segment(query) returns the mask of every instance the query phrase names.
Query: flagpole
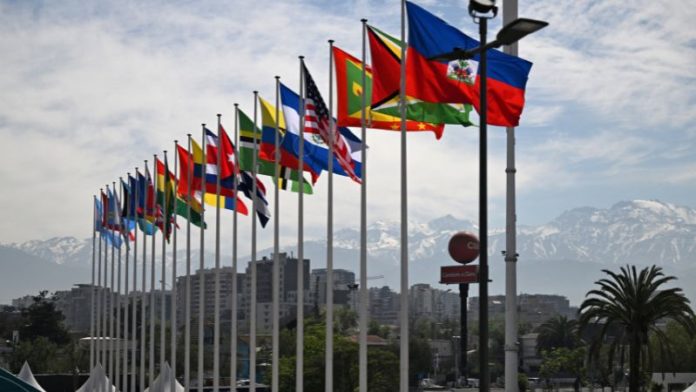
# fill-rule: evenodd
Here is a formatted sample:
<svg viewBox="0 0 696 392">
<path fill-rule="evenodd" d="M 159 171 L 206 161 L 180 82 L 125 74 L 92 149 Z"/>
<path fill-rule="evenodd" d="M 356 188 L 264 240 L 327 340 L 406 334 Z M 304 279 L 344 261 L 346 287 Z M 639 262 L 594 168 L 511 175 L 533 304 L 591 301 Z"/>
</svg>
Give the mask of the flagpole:
<svg viewBox="0 0 696 392">
<path fill-rule="evenodd" d="M 303 175 L 304 157 L 304 104 L 301 100 L 299 122 L 299 140 L 298 169 L 299 177 L 298 210 L 298 248 L 297 271 L 297 297 L 296 348 L 296 391 L 304 391 L 304 374 L 303 370 L 304 366 L 304 283 L 304 233 L 303 229 L 304 221 L 304 179 Z M 302 67 L 300 67 L 300 95 L 303 91 L 303 74 Z M 305 56 L 299 56 L 301 66 Z"/>
<path fill-rule="evenodd" d="M 131 390 L 135 392 L 136 390 L 136 377 L 137 367 L 136 363 L 137 341 L 138 343 L 136 328 L 137 330 L 137 273 L 138 239 L 137 210 L 137 206 L 139 198 L 138 175 L 138 168 L 136 167 L 136 173 L 133 192 L 134 192 L 133 204 L 131 207 L 132 218 L 135 225 L 133 257 L 133 298 L 131 328 L 133 336 L 131 351 Z"/>
<path fill-rule="evenodd" d="M 198 354 L 197 389 L 203 388 L 204 376 L 204 308 L 205 304 L 204 299 L 205 292 L 204 290 L 205 280 L 204 248 L 205 232 L 203 224 L 200 231 L 199 277 L 199 286 L 198 331 Z M 205 124 L 202 124 L 202 173 L 201 196 L 201 215 L 203 223 L 204 219 L 205 204 L 204 200 L 206 191 L 207 183 L 206 139 Z"/>
<path fill-rule="evenodd" d="M 169 233 L 169 212 L 167 209 L 167 197 L 168 165 L 165 165 L 163 189 L 161 200 L 162 204 L 162 231 L 163 233 L 161 242 L 162 244 L 161 267 L 161 291 L 160 296 L 161 300 L 160 311 L 160 369 L 161 374 L 166 358 L 166 271 L 166 244 Z M 167 162 L 167 150 L 163 150 L 164 161 Z M 156 183 L 159 183 L 159 174 L 155 173 L 157 179 Z"/>
<path fill-rule="evenodd" d="M 114 326 L 115 295 L 114 297 L 115 289 L 115 243 L 113 243 L 111 250 L 111 270 L 110 283 L 111 291 L 110 289 L 109 318 L 109 378 L 115 383 L 114 372 L 114 338 L 115 334 L 114 330 L 115 324 Z M 110 200 L 108 204 L 112 204 Z"/>
<path fill-rule="evenodd" d="M 330 53 L 329 62 L 329 137 L 328 145 L 329 145 L 328 169 L 328 196 L 327 219 L 327 260 L 326 283 L 326 318 L 325 325 L 326 331 L 325 360 L 325 392 L 332 392 L 333 388 L 333 298 L 334 285 L 333 276 L 333 164 L 334 158 L 335 124 L 333 118 L 333 50 L 333 40 L 329 40 Z"/>
<path fill-rule="evenodd" d="M 145 382 L 145 347 L 147 339 L 146 314 L 147 309 L 146 304 L 147 298 L 146 287 L 147 257 L 146 259 L 147 237 L 145 230 L 143 230 L 143 239 L 142 243 L 143 247 L 142 253 L 142 257 L 141 308 L 141 329 L 140 352 L 140 369 L 139 373 L 140 391 L 144 391 L 146 385 Z M 142 213 L 143 217 L 143 227 L 147 222 L 148 188 L 148 184 L 144 182 L 143 209 Z M 147 172 L 148 161 L 144 159 L 144 167 Z"/>
<path fill-rule="evenodd" d="M 93 195 L 93 223 L 92 246 L 92 262 L 91 285 L 91 294 L 90 298 L 91 302 L 90 311 L 90 370 L 94 368 L 95 362 L 95 345 L 94 341 L 95 329 L 95 318 L 96 314 L 95 309 L 96 304 L 95 301 L 95 292 L 96 294 L 95 286 L 96 254 L 96 221 L 97 217 L 96 200 L 96 195 Z"/>
<path fill-rule="evenodd" d="M 516 202 L 515 198 L 516 190 L 515 175 L 516 171 L 515 164 L 515 127 L 507 127 L 507 167 L 505 171 L 507 179 L 506 206 L 506 251 L 504 252 L 506 269 L 505 344 L 505 383 L 507 392 L 518 392 L 518 344 L 517 283 L 516 219 Z M 503 26 L 517 19 L 518 5 L 517 0 L 503 0 Z M 517 57 L 518 54 L 518 43 L 503 47 L 503 52 Z"/>
<path fill-rule="evenodd" d="M 257 288 L 256 239 L 256 220 L 253 215 L 256 211 L 257 200 L 256 189 L 256 178 L 254 177 L 252 188 L 252 217 L 251 221 L 252 229 L 251 252 L 250 303 L 249 360 L 249 366 L 250 392 L 256 392 L 256 326 Z M 258 99 L 258 91 L 254 91 L 254 129 L 256 129 L 257 123 Z M 258 146 L 254 142 L 253 167 L 255 172 L 257 164 Z"/>
<path fill-rule="evenodd" d="M 359 336 L 359 392 L 367 392 L 367 366 L 368 362 L 367 351 L 367 335 L 368 325 L 367 304 L 368 300 L 367 279 L 367 225 L 366 221 L 367 183 L 367 164 L 366 159 L 367 155 L 366 132 L 366 27 L 367 19 L 361 19 L 362 25 L 362 92 L 361 127 L 362 151 L 361 150 L 362 173 L 361 194 L 360 231 L 360 283 Z"/>
<path fill-rule="evenodd" d="M 108 245 L 108 237 L 103 235 L 103 269 L 104 267 L 102 294 L 101 296 L 102 306 L 101 322 L 102 326 L 102 340 L 101 344 L 102 356 L 102 365 L 106 373 L 108 370 L 108 343 L 105 337 L 109 336 L 108 331 L 108 321 L 109 311 L 107 308 L 107 303 L 110 303 L 110 295 L 108 279 L 109 252 Z M 107 214 L 108 205 L 102 205 L 103 214 Z M 108 186 L 106 188 L 108 192 Z"/>
<path fill-rule="evenodd" d="M 124 296 L 125 304 L 123 311 L 123 358 L 122 391 L 127 392 L 128 390 L 128 346 L 129 332 L 128 328 L 129 322 L 128 306 L 129 300 L 129 258 L 130 254 L 129 233 L 130 233 L 128 225 L 125 219 L 122 219 L 122 226 L 126 232 L 122 233 L 126 242 L 126 255 L 124 275 Z M 127 178 L 130 178 L 130 173 L 127 173 Z M 120 187 L 123 188 L 123 179 Z M 126 214 L 128 215 L 130 211 L 127 209 Z M 131 205 L 128 200 L 127 206 Z M 128 195 L 128 199 L 130 199 L 130 192 Z M 122 197 L 124 203 L 127 201 Z M 123 190 L 121 194 L 125 194 Z M 123 216 L 123 211 L 120 212 Z"/>
<path fill-rule="evenodd" d="M 216 192 L 216 220 L 215 243 L 215 251 L 214 302 L 214 338 L 213 391 L 218 392 L 219 388 L 220 346 L 219 348 L 220 338 L 220 246 L 220 200 L 222 167 L 221 163 L 222 157 L 221 114 L 217 114 L 217 155 L 216 159 L 217 169 Z"/>
<path fill-rule="evenodd" d="M 191 134 L 188 132 L 187 137 L 188 147 L 187 145 L 189 164 L 187 170 L 187 226 L 186 249 L 186 272 L 185 315 L 185 335 L 184 344 L 185 348 L 184 359 L 184 386 L 186 392 L 190 391 L 190 364 L 191 326 L 191 251 L 191 207 L 190 205 L 192 197 L 192 182 L 194 162 L 191 153 Z M 201 229 L 204 223 L 202 221 Z"/>
<path fill-rule="evenodd" d="M 405 34 L 406 24 L 405 20 L 406 14 L 406 1 L 401 0 L 401 53 L 400 104 L 401 126 L 401 233 L 401 253 L 400 257 L 401 269 L 400 298 L 400 392 L 408 392 L 409 387 L 408 383 L 409 357 L 408 292 L 408 228 L 407 217 L 408 213 L 407 202 L 407 143 L 406 120 L 406 38 Z"/>
<path fill-rule="evenodd" d="M 273 299 L 272 307 L 273 313 L 272 353 L 271 366 L 271 391 L 278 392 L 278 386 L 280 366 L 280 253 L 280 216 L 278 216 L 280 205 L 280 196 L 278 190 L 278 175 L 275 180 L 273 207 L 274 211 L 273 222 Z M 278 171 L 280 159 L 278 155 L 280 146 L 277 145 L 274 156 L 275 171 Z M 254 160 L 254 203 L 256 203 L 256 170 L 257 162 Z M 280 82 L 280 76 L 276 76 L 276 91 Z M 278 132 L 278 128 L 276 128 L 275 142 L 279 142 Z M 299 209 L 300 216 L 302 216 L 302 204 L 300 204 Z M 278 112 L 278 102 L 276 102 L 276 112 Z M 280 124 L 276 115 L 276 125 Z M 300 149 L 302 149 L 302 142 L 300 139 Z M 278 94 L 275 100 L 279 99 Z M 254 153 L 255 158 L 258 153 Z M 302 200 L 302 195 L 299 199 Z"/>
<path fill-rule="evenodd" d="M 103 365 L 102 352 L 103 339 L 102 334 L 102 303 L 103 291 L 101 275 L 102 263 L 102 246 L 103 240 L 102 229 L 99 233 L 98 245 L 98 252 L 97 287 L 98 287 L 96 295 L 96 333 L 97 337 L 95 351 L 96 349 L 96 363 Z M 103 204 L 102 206 L 102 215 L 98 219 L 103 219 Z M 103 189 L 100 189 L 100 198 L 103 193 Z"/>
<path fill-rule="evenodd" d="M 171 213 L 173 221 L 172 226 L 173 233 L 172 246 L 172 273 L 171 296 L 170 335 L 170 363 L 172 371 L 171 382 L 171 387 L 170 391 L 174 391 L 176 383 L 176 372 L 177 350 L 176 344 L 178 335 L 177 316 L 177 257 L 178 253 L 177 248 L 177 206 L 178 198 L 177 194 L 178 180 L 178 140 L 175 140 L 174 159 L 174 177 L 173 192 L 172 196 L 174 199 L 172 202 L 173 210 Z"/>
<path fill-rule="evenodd" d="M 114 381 L 117 390 L 121 390 L 121 319 L 121 287 L 122 251 L 120 245 L 117 252 L 117 283 L 115 293 L 116 320 L 115 329 L 115 348 L 114 359 L 115 361 L 114 366 L 115 370 Z M 119 197 L 114 204 L 115 207 L 114 216 L 118 216 L 120 221 L 119 205 L 121 197 Z M 114 196 L 116 196 L 116 182 L 113 183 L 114 189 Z M 119 188 L 119 194 L 123 190 Z M 118 181 L 122 181 L 121 177 Z M 114 218 L 115 222 L 118 218 Z"/>
<path fill-rule="evenodd" d="M 237 208 L 233 212 L 233 237 L 232 241 L 233 245 L 232 266 L 232 276 L 231 289 L 232 293 L 231 310 L 230 369 L 230 389 L 234 391 L 236 387 L 237 375 L 237 339 L 238 335 L 237 324 L 237 305 L 238 301 L 237 284 L 237 276 L 238 238 L 237 229 L 238 231 Z M 234 137 L 235 149 L 239 144 L 239 114 L 238 103 L 234 103 L 235 120 Z M 237 196 L 237 187 L 238 177 L 236 173 L 233 178 L 233 189 L 236 198 Z M 235 150 L 235 167 L 239 168 L 238 150 Z M 255 179 L 255 167 L 252 171 Z M 252 219 L 254 218 L 252 211 Z"/>
<path fill-rule="evenodd" d="M 155 286 L 156 288 L 155 279 L 155 243 L 156 231 L 153 226 L 153 231 L 151 247 L 151 266 L 150 289 L 150 324 L 149 359 L 149 386 L 154 382 L 155 362 Z M 156 166 L 157 160 L 157 155 L 153 154 L 153 172 L 155 177 L 152 181 L 153 185 L 153 201 L 152 201 L 155 226 L 156 227 L 157 216 L 156 193 L 157 170 Z"/>
</svg>

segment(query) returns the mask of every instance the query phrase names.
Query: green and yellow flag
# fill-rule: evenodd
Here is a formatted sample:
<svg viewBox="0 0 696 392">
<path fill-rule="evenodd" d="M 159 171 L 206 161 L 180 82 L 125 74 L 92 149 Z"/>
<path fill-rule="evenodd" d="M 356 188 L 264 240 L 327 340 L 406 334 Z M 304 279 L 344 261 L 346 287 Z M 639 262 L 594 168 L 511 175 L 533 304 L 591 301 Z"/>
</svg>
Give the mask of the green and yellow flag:
<svg viewBox="0 0 696 392">
<path fill-rule="evenodd" d="M 260 145 L 262 134 L 261 128 L 255 127 L 253 122 L 245 113 L 239 110 L 239 127 L 240 131 L 239 148 L 239 166 L 241 170 L 251 172 L 253 168 L 254 144 L 256 144 L 257 153 L 260 149 Z M 299 174 L 297 170 L 286 166 L 280 165 L 279 187 L 284 190 L 290 190 L 294 192 L 299 192 Z M 275 172 L 275 163 L 257 158 L 257 173 L 263 175 L 273 177 Z M 311 182 L 304 179 L 303 193 L 307 194 L 312 194 L 313 190 Z"/>
</svg>

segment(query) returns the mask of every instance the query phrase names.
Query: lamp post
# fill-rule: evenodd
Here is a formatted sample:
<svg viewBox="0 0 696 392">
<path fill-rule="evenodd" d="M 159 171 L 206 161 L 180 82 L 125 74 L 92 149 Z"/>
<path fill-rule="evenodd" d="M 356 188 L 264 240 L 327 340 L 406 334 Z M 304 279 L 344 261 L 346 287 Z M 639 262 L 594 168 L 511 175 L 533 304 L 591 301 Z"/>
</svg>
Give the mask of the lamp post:
<svg viewBox="0 0 696 392">
<path fill-rule="evenodd" d="M 454 48 L 452 52 L 436 55 L 432 59 L 452 61 L 470 59 L 479 54 L 479 70 L 480 102 L 479 107 L 480 127 L 479 163 L 480 167 L 479 180 L 479 235 L 480 239 L 479 286 L 479 350 L 480 378 L 479 391 L 488 392 L 490 388 L 490 378 L 488 362 L 489 358 L 488 349 L 488 252 L 487 181 L 487 63 L 487 50 L 506 45 L 511 45 L 527 35 L 536 32 L 549 24 L 547 22 L 524 18 L 519 18 L 504 26 L 498 33 L 495 40 L 487 43 L 487 28 L 488 20 L 493 18 L 497 15 L 498 9 L 494 0 L 470 0 L 468 10 L 475 23 L 479 23 L 480 46 L 469 50 Z"/>
</svg>

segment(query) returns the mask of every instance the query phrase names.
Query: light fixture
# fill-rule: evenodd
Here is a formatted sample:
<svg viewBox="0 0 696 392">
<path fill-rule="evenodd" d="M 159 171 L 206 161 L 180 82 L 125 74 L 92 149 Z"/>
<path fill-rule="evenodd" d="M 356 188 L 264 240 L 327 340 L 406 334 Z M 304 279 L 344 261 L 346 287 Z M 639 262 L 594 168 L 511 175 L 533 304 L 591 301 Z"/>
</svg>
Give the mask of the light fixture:
<svg viewBox="0 0 696 392">
<path fill-rule="evenodd" d="M 498 46 L 505 45 L 511 45 L 527 35 L 535 32 L 547 26 L 548 22 L 524 18 L 519 18 L 504 26 L 498 33 L 496 39 Z"/>
</svg>

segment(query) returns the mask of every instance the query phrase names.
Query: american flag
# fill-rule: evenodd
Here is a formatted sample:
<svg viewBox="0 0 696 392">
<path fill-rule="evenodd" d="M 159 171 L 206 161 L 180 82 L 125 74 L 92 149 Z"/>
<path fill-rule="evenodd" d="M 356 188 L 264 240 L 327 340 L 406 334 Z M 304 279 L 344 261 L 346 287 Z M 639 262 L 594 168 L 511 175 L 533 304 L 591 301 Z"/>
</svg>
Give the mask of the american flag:
<svg viewBox="0 0 696 392">
<path fill-rule="evenodd" d="M 307 68 L 303 64 L 303 69 L 306 95 L 305 100 L 305 132 L 312 134 L 318 134 L 325 144 L 329 145 L 330 137 L 330 125 L 328 109 L 322 98 L 320 93 Z M 351 152 L 345 140 L 341 134 L 334 129 L 334 140 L 333 144 L 335 157 L 342 168 L 354 181 L 361 183 L 361 179 L 356 174 L 354 169 L 355 163 L 351 156 Z"/>
</svg>

